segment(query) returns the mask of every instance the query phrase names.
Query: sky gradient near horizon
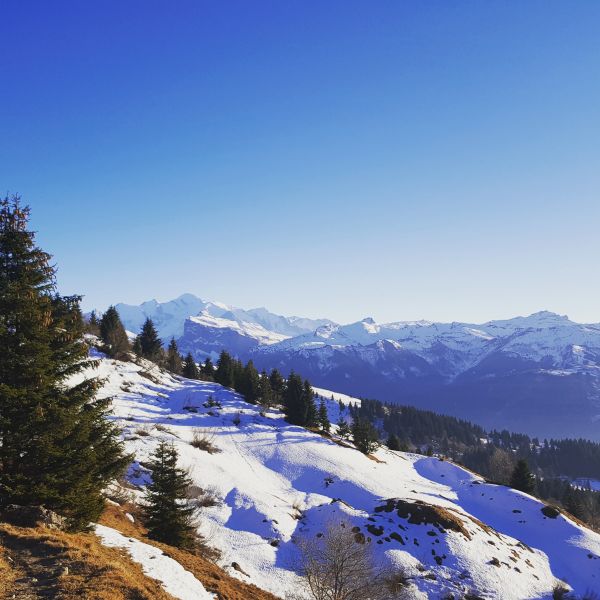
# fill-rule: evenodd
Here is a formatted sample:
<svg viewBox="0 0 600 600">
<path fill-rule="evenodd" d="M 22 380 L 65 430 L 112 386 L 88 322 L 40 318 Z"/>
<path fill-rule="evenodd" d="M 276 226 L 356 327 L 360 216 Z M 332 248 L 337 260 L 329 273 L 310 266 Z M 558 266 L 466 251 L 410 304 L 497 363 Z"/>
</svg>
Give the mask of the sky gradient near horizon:
<svg viewBox="0 0 600 600">
<path fill-rule="evenodd" d="M 378 321 L 417 319 L 478 322 L 548 309 L 583 322 L 600 322 L 600 37 L 600 3 L 589 1 L 325 2 L 170 2 L 142 1 L 87 3 L 6 0 L 0 8 L 0 181 L 3 193 L 19 193 L 31 207 L 39 243 L 56 258 L 61 292 L 85 294 L 85 309 L 122 301 L 167 300 L 186 292 L 244 307 L 266 306 L 275 312 L 352 321 L 371 315 Z"/>
</svg>

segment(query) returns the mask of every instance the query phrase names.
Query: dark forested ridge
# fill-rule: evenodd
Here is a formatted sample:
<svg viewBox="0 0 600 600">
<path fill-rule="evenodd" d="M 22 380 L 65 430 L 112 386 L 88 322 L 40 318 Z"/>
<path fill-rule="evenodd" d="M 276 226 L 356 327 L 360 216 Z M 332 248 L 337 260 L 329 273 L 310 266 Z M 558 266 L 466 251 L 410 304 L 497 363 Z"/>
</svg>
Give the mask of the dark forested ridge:
<svg viewBox="0 0 600 600">
<path fill-rule="evenodd" d="M 533 493 L 541 498 L 562 506 L 574 515 L 595 528 L 600 527 L 600 493 L 593 491 L 589 481 L 600 480 L 600 444 L 584 439 L 540 439 L 523 434 L 506 431 L 488 431 L 465 420 L 415 408 L 384 403 L 376 400 L 361 400 L 360 405 L 350 405 L 349 411 L 353 419 L 371 421 L 397 449 L 409 450 L 448 457 L 482 475 L 492 482 L 504 485 L 513 485 L 513 478 L 523 460 L 533 475 L 532 487 Z"/>
<path fill-rule="evenodd" d="M 379 424 L 380 428 L 388 434 L 393 434 L 409 448 L 423 448 L 431 446 L 433 451 L 461 460 L 479 472 L 484 465 L 486 457 L 498 449 L 511 453 L 516 457 L 526 459 L 531 468 L 547 477 L 566 476 L 575 479 L 579 478 L 600 479 L 600 443 L 582 439 L 543 439 L 533 438 L 525 434 L 493 430 L 488 432 L 483 428 L 468 421 L 412 407 L 385 403 L 375 400 L 361 400 L 360 406 L 350 408 L 353 414 Z"/>
</svg>

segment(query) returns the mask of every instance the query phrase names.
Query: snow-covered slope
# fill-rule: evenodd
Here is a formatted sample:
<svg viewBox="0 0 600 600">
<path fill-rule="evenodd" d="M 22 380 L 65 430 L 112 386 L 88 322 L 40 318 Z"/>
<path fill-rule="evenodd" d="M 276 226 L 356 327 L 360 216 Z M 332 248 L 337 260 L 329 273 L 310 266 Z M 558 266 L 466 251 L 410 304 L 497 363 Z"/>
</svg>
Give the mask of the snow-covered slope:
<svg viewBox="0 0 600 600">
<path fill-rule="evenodd" d="M 285 423 L 275 409 L 261 416 L 258 407 L 247 404 L 232 391 L 215 384 L 171 377 L 148 364 L 144 366 L 102 359 L 98 375 L 108 378 L 103 393 L 113 396 L 115 417 L 123 428 L 127 448 L 137 459 L 129 478 L 141 486 L 149 477 L 143 466 L 161 438 L 173 442 L 196 484 L 218 496 L 218 505 L 201 510 L 201 530 L 223 553 L 221 564 L 232 573 L 282 597 L 301 592 L 300 579 L 295 570 L 298 560 L 297 539 L 318 536 L 330 522 L 337 526 L 344 521 L 355 527 L 358 538 L 369 540 L 378 558 L 408 576 L 415 597 L 442 598 L 451 593 L 472 591 L 481 597 L 506 599 L 551 598 L 557 577 L 567 582 L 580 594 L 600 587 L 600 536 L 561 516 L 549 518 L 542 513 L 543 504 L 531 497 L 501 486 L 490 485 L 456 465 L 433 458 L 381 449 L 371 458 L 333 440 Z M 195 431 L 201 431 L 220 451 L 210 454 L 190 445 Z M 338 420 L 337 394 L 328 405 L 331 419 Z M 221 406 L 206 406 L 210 395 Z M 230 568 L 234 561 L 247 575 Z M 322 390 L 327 399 L 332 393 Z"/>
</svg>

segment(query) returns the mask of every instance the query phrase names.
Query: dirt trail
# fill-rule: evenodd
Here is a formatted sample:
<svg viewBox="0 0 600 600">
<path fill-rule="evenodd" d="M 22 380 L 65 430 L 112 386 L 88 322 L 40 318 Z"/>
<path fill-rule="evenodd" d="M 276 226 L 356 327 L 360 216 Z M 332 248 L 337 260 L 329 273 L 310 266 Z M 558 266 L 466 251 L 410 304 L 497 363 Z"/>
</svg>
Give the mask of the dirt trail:
<svg viewBox="0 0 600 600">
<path fill-rule="evenodd" d="M 35 540 L 30 540 L 12 536 L 4 531 L 0 536 L 0 545 L 5 548 L 4 559 L 14 569 L 15 579 L 9 586 L 2 596 L 2 600 L 48 600 L 56 597 L 57 591 L 57 580 L 65 568 L 57 558 L 60 551 L 50 548 L 45 544 Z"/>
</svg>

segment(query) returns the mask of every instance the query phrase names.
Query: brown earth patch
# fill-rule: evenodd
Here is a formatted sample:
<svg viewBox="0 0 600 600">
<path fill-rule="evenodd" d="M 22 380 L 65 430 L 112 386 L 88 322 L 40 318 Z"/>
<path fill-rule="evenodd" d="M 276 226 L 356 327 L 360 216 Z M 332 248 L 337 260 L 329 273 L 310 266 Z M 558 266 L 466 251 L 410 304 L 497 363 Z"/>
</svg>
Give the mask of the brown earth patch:
<svg viewBox="0 0 600 600">
<path fill-rule="evenodd" d="M 172 596 L 166 593 L 158 582 L 144 575 L 141 566 L 134 562 L 124 552 L 103 546 L 93 533 L 70 534 L 41 527 L 25 528 L 0 523 L 0 545 L 2 549 L 2 559 L 0 563 L 0 590 L 3 598 L 15 598 L 19 600 L 36 600 L 46 598 L 57 600 L 158 600 L 173 600 Z"/>
<path fill-rule="evenodd" d="M 168 556 L 174 559 L 199 580 L 209 592 L 216 593 L 220 600 L 278 600 L 278 598 L 252 584 L 243 582 L 229 574 L 220 567 L 203 556 L 190 553 L 149 539 L 145 537 L 146 531 L 139 521 L 132 523 L 126 516 L 126 511 L 136 516 L 136 508 L 130 505 L 118 506 L 108 504 L 100 519 L 100 523 L 118 530 L 128 536 L 135 538 L 160 549 Z"/>
</svg>

